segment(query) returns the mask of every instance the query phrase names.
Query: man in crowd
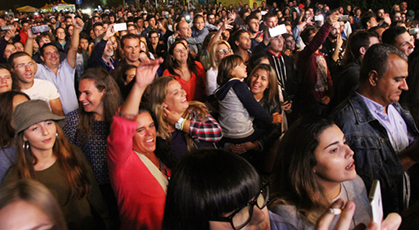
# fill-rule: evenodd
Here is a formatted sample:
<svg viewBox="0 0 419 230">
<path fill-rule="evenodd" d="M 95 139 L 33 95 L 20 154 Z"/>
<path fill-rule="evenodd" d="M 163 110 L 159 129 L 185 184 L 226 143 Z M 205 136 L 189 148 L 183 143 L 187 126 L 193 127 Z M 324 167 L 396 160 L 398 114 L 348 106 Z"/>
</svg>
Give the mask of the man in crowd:
<svg viewBox="0 0 419 230">
<path fill-rule="evenodd" d="M 405 27 L 399 26 L 395 26 L 389 28 L 385 30 L 382 36 L 382 42 L 388 44 L 392 45 L 403 52 L 406 56 L 409 56 L 414 50 L 415 46 L 415 42 L 413 36 L 411 36 Z"/>
<path fill-rule="evenodd" d="M 25 93 L 32 99 L 37 99 L 42 100 L 48 103 L 50 107 L 52 112 L 57 115 L 64 116 L 64 114 L 59 94 L 55 86 L 50 82 L 46 80 L 38 79 L 34 79 L 35 72 L 35 68 L 36 64 L 29 54 L 22 52 L 16 52 L 10 56 L 8 63 L 12 67 L 12 71 L 16 76 L 18 85 L 21 91 Z"/>
<path fill-rule="evenodd" d="M 64 114 L 66 114 L 78 108 L 78 103 L 75 88 L 73 87 L 74 83 L 76 56 L 79 44 L 79 35 L 84 24 L 81 18 L 76 18 L 72 17 L 74 29 L 74 33 L 71 39 L 71 44 L 68 51 L 66 59 L 60 63 L 60 57 L 58 49 L 54 44 L 50 43 L 45 44 L 41 49 L 41 58 L 45 64 L 35 64 L 35 78 L 47 80 L 53 83 L 58 90 L 60 95 Z M 31 44 L 36 36 L 34 35 L 28 30 L 29 34 L 28 40 Z"/>
<path fill-rule="evenodd" d="M 409 178 L 405 172 L 419 160 L 419 142 L 415 141 L 419 134 L 410 113 L 402 109 L 398 102 L 402 91 L 409 89 L 406 80 L 408 73 L 408 65 L 406 55 L 389 44 L 376 44 L 369 48 L 365 55 L 361 67 L 358 91 L 353 91 L 347 99 L 334 110 L 332 116 L 345 135 L 347 143 L 355 153 L 354 157 L 356 170 L 363 180 L 368 190 L 370 190 L 373 180 L 380 180 L 383 205 L 385 215 L 391 212 L 400 212 L 408 207 L 410 193 Z"/>
</svg>

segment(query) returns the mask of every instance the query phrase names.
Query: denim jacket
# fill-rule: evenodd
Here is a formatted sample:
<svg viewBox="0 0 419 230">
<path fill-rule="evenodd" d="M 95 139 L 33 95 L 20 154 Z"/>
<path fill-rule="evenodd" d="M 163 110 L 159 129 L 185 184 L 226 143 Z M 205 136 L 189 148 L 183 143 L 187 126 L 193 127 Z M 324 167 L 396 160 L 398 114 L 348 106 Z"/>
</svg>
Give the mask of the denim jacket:
<svg viewBox="0 0 419 230">
<path fill-rule="evenodd" d="M 399 212 L 403 211 L 403 171 L 401 162 L 392 146 L 386 130 L 373 116 L 364 102 L 361 96 L 352 91 L 348 98 L 335 109 L 332 113 L 332 118 L 341 129 L 345 135 L 347 143 L 354 152 L 354 157 L 357 174 L 363 179 L 368 191 L 370 190 L 373 180 L 377 179 L 380 180 L 383 205 L 385 215 L 391 212 Z M 392 106 L 400 113 L 406 124 L 410 134 L 416 137 L 419 136 L 419 132 L 415 125 L 410 112 L 403 110 L 398 102 L 394 102 Z"/>
</svg>

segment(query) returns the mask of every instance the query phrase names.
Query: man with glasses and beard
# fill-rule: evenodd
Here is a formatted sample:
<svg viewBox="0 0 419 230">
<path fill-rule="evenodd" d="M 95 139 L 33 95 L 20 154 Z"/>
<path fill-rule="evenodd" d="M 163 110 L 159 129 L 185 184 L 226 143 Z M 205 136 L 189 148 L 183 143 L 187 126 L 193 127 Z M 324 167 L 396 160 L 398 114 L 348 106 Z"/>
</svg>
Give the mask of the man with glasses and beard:
<svg viewBox="0 0 419 230">
<path fill-rule="evenodd" d="M 109 72 L 115 69 L 115 66 L 117 66 L 118 62 L 111 57 L 114 55 L 114 51 L 113 44 L 110 40 L 111 37 L 114 36 L 115 32 L 113 26 L 109 26 L 105 34 L 102 39 L 95 47 L 89 59 L 88 63 L 88 67 L 91 68 L 101 68 Z"/>
</svg>

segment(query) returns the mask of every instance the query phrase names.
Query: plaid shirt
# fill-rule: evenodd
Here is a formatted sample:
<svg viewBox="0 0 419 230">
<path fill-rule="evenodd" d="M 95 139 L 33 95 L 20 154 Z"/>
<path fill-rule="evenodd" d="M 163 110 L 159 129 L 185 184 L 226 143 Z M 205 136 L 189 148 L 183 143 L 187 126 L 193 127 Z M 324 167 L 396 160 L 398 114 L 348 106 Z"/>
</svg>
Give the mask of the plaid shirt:
<svg viewBox="0 0 419 230">
<path fill-rule="evenodd" d="M 195 141 L 216 142 L 220 141 L 222 137 L 222 129 L 220 125 L 211 115 L 207 113 L 207 118 L 204 120 L 197 120 L 198 116 L 195 112 L 192 112 L 190 116 L 190 126 L 189 133 L 191 136 Z"/>
</svg>

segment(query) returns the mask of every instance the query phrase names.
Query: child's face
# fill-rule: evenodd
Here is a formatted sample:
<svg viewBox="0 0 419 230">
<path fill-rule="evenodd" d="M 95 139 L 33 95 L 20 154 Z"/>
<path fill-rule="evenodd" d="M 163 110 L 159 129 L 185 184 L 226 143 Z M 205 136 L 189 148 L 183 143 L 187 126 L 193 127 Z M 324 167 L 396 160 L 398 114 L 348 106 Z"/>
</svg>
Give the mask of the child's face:
<svg viewBox="0 0 419 230">
<path fill-rule="evenodd" d="M 236 78 L 241 80 L 246 78 L 247 76 L 246 66 L 243 62 L 237 66 L 232 70 L 230 74 L 233 77 L 231 78 Z"/>
</svg>

